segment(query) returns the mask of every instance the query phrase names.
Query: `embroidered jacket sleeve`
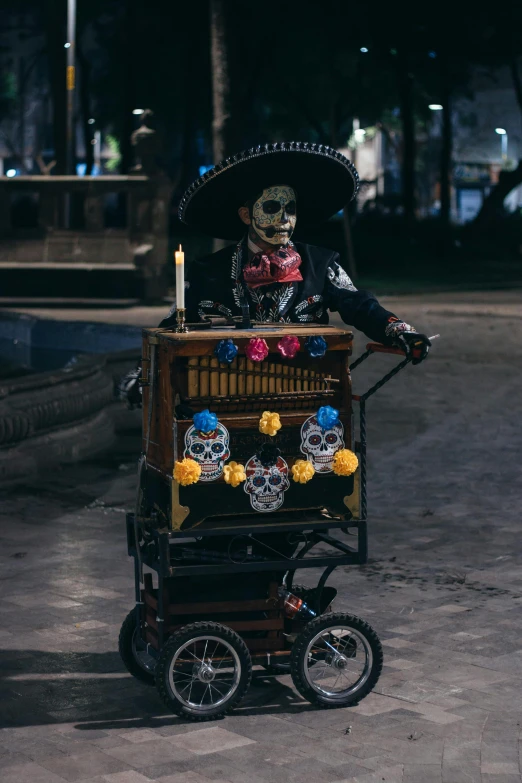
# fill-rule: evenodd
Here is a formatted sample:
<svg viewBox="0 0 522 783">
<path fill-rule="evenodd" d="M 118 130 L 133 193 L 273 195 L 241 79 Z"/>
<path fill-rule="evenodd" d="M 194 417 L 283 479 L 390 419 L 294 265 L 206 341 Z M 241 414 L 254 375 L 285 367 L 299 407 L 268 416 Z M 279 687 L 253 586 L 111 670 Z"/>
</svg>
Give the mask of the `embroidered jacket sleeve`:
<svg viewBox="0 0 522 783">
<path fill-rule="evenodd" d="M 386 329 L 392 323 L 400 321 L 394 314 L 381 306 L 376 298 L 371 292 L 364 290 L 358 290 L 353 284 L 350 278 L 338 262 L 339 254 L 334 254 L 327 267 L 324 292 L 325 304 L 331 312 L 338 312 L 345 323 L 356 328 L 364 333 L 372 340 L 388 344 L 392 341 L 386 333 Z"/>
</svg>

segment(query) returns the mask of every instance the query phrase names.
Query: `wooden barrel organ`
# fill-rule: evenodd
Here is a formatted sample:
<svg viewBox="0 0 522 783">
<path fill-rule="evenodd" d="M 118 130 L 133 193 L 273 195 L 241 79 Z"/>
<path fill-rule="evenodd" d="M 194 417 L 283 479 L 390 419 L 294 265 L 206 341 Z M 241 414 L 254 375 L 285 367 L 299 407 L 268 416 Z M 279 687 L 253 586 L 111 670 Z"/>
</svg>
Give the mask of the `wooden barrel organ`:
<svg viewBox="0 0 522 783">
<path fill-rule="evenodd" d="M 195 329 L 182 333 L 159 329 L 143 330 L 143 453 L 139 515 L 142 521 L 175 531 L 216 528 L 227 530 L 242 526 L 310 521 L 330 518 L 351 519 L 359 518 L 358 475 L 338 476 L 332 470 L 333 453 L 342 446 L 354 450 L 349 360 L 352 350 L 352 333 L 341 328 L 292 325 L 265 325 L 247 330 L 229 328 Z M 267 490 L 268 477 L 256 463 L 255 456 L 264 443 L 272 443 L 279 449 L 278 468 L 279 485 Z M 186 457 L 195 458 L 203 468 L 199 482 L 183 487 L 172 477 L 175 462 Z M 213 438 L 205 438 L 195 431 L 192 416 L 206 409 L 217 415 L 219 424 Z M 319 408 L 327 405 L 339 410 L 339 424 L 326 436 L 314 420 Z M 235 488 L 224 483 L 223 466 L 231 460 L 246 466 L 247 481 Z M 313 479 L 302 485 L 293 481 L 291 469 L 297 458 L 311 461 L 316 471 Z M 265 409 L 279 414 L 282 427 L 274 438 L 259 432 L 259 419 Z M 230 338 L 239 351 L 230 363 L 220 362 L 214 353 L 219 342 Z M 301 344 L 294 358 L 284 358 L 277 346 L 284 335 L 295 335 Z M 262 338 L 268 347 L 268 355 L 258 363 L 248 358 L 251 339 Z M 322 336 L 327 344 L 325 355 L 313 358 L 305 348 L 307 338 Z"/>
</svg>

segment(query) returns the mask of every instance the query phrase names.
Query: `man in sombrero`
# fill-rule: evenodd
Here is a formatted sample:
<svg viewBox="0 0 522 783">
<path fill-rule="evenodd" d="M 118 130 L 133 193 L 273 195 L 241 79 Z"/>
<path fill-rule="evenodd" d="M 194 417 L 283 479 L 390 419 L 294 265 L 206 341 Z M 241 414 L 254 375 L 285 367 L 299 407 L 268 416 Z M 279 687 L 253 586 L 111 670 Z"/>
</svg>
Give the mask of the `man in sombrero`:
<svg viewBox="0 0 522 783">
<path fill-rule="evenodd" d="M 373 340 L 399 346 L 410 356 L 414 343 L 420 350 L 419 362 L 427 356 L 430 344 L 428 338 L 382 307 L 370 292 L 357 289 L 339 263 L 339 254 L 330 250 L 293 241 L 297 220 L 306 227 L 325 221 L 345 206 L 357 193 L 359 176 L 350 161 L 340 153 L 322 145 L 291 142 L 260 146 L 226 159 L 191 185 L 181 200 L 178 215 L 183 222 L 214 237 L 239 242 L 191 264 L 186 297 L 188 321 L 196 321 L 208 316 L 241 316 L 247 308 L 252 321 L 312 323 L 328 323 L 328 311 L 338 312 L 345 323 L 360 330 Z M 171 314 L 163 326 L 175 320 Z"/>
<path fill-rule="evenodd" d="M 356 169 L 345 156 L 329 147 L 316 144 L 290 142 L 264 145 L 242 152 L 221 162 L 191 185 L 180 202 L 179 218 L 188 225 L 213 237 L 238 242 L 192 263 L 189 270 L 186 296 L 187 322 L 195 322 L 211 316 L 238 317 L 255 322 L 329 323 L 328 311 L 338 312 L 345 323 L 362 331 L 372 340 L 400 347 L 408 357 L 417 349 L 414 365 L 426 358 L 431 344 L 429 338 L 380 305 L 374 295 L 365 290 L 358 290 L 339 263 L 339 253 L 293 240 L 298 214 L 300 223 L 307 226 L 325 221 L 345 206 L 357 194 L 359 178 Z M 136 382 L 139 370 L 127 375 L 120 388 L 129 401 L 137 403 L 140 397 Z M 165 327 L 176 324 L 175 306 L 159 326 Z"/>
</svg>

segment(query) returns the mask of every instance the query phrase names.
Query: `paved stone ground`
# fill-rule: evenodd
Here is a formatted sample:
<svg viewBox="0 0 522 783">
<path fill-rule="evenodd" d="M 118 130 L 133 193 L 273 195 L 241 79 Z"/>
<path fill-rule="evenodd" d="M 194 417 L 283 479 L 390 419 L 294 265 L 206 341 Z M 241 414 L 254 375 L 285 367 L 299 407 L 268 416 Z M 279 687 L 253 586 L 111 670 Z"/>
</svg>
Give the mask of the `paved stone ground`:
<svg viewBox="0 0 522 783">
<path fill-rule="evenodd" d="M 287 677 L 260 679 L 233 715 L 213 724 L 189 724 L 166 713 L 155 691 L 127 676 L 115 650 L 120 623 L 132 604 L 132 566 L 125 553 L 124 508 L 132 505 L 134 477 L 131 455 L 135 438 L 104 459 L 64 469 L 45 482 L 32 482 L 3 496 L 0 512 L 0 620 L 0 780 L 4 783 L 203 783 L 225 781 L 232 783 L 356 783 L 520 783 L 518 744 L 522 720 L 522 581 L 520 532 L 522 320 L 511 293 L 504 299 L 497 293 L 485 316 L 479 303 L 454 297 L 436 307 L 412 298 L 393 304 L 401 315 L 429 333 L 441 332 L 428 363 L 406 370 L 369 402 L 371 558 L 367 567 L 338 569 L 330 580 L 340 591 L 335 607 L 366 617 L 380 634 L 385 650 L 385 670 L 375 692 L 353 709 L 316 711 L 299 698 Z M 360 391 L 394 361 L 388 357 L 374 357 L 353 374 Z"/>
</svg>

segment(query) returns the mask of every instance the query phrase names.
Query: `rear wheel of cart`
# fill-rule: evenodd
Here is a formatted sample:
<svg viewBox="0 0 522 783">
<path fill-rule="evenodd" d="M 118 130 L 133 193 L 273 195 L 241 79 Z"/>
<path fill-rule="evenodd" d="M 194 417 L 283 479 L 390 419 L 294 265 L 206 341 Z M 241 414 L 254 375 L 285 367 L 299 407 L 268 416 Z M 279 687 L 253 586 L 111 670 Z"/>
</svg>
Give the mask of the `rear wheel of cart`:
<svg viewBox="0 0 522 783">
<path fill-rule="evenodd" d="M 237 633 L 222 624 L 211 622 L 197 622 L 186 626 L 172 634 L 161 650 L 156 671 L 156 683 L 158 691 L 166 705 L 177 715 L 197 721 L 214 719 L 232 710 L 239 702 L 249 687 L 252 674 L 252 661 L 246 644 Z"/>
<path fill-rule="evenodd" d="M 130 673 L 135 677 L 145 683 L 151 685 L 155 685 L 155 679 L 154 674 L 156 666 L 156 659 L 149 655 L 145 650 L 140 648 L 139 641 L 139 634 L 136 622 L 136 611 L 134 608 L 127 616 L 122 625 L 119 636 L 119 652 L 123 662 Z"/>
<path fill-rule="evenodd" d="M 297 637 L 291 650 L 291 673 L 294 684 L 303 697 L 312 703 L 322 707 L 342 707 L 357 703 L 371 691 L 379 679 L 383 663 L 382 647 L 377 635 L 369 624 L 357 617 L 343 613 L 331 613 L 311 621 Z"/>
</svg>

